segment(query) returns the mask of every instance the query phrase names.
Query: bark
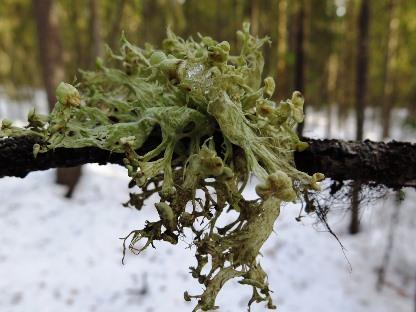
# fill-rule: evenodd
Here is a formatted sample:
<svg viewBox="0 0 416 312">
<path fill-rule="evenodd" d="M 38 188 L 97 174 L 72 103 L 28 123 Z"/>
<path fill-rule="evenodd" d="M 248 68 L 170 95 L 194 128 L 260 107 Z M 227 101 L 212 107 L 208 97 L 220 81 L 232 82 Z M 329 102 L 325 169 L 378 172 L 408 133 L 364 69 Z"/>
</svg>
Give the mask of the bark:
<svg viewBox="0 0 416 312">
<path fill-rule="evenodd" d="M 367 140 L 363 142 L 332 140 L 320 140 L 304 138 L 311 145 L 305 152 L 295 152 L 295 165 L 300 170 L 312 174 L 320 171 L 333 180 L 358 180 L 363 183 L 371 183 L 382 184 L 390 188 L 411 187 L 416 187 L 416 144 L 392 141 L 388 143 L 380 142 L 374 142 Z M 25 177 L 30 171 L 43 170 L 59 167 L 70 167 L 88 163 L 98 163 L 103 165 L 108 163 L 121 164 L 124 154 L 111 152 L 93 147 L 88 147 L 75 149 L 61 148 L 43 153 L 34 158 L 33 153 L 33 144 L 40 142 L 39 137 L 29 136 L 25 136 L 17 138 L 10 138 L 0 139 L 0 178 L 7 176 Z M 160 140 L 160 135 L 155 131 L 144 145 L 138 152 L 142 154 L 155 148 Z"/>
</svg>

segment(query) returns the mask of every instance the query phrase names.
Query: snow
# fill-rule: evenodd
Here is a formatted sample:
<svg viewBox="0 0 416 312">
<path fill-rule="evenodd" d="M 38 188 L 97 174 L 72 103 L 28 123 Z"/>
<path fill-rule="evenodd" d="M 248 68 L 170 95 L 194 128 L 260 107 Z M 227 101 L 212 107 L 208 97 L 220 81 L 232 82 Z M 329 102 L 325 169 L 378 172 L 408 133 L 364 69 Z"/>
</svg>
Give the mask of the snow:
<svg viewBox="0 0 416 312">
<path fill-rule="evenodd" d="M 127 253 L 124 267 L 121 263 L 123 243 L 119 238 L 142 226 L 145 220 L 156 217 L 150 201 L 140 212 L 120 205 L 128 199 L 128 179 L 125 169 L 115 166 L 88 165 L 84 167 L 84 174 L 72 200 L 63 198 L 64 189 L 54 183 L 54 171 L 34 172 L 24 179 L 0 178 L 0 311 L 11 312 L 38 311 L 42 312 L 69 311 L 129 312 L 190 311 L 196 302 L 188 303 L 183 300 L 183 293 L 186 289 L 192 294 L 201 293 L 201 287 L 189 274 L 188 267 L 194 265 L 193 250 L 188 249 L 185 241 L 176 246 L 160 243 L 138 256 Z M 413 298 L 416 268 L 416 214 L 414 204 L 416 197 L 414 190 L 406 190 L 406 199 L 400 206 L 400 216 L 393 252 L 386 279 L 390 283 L 380 292 L 376 291 L 377 269 L 381 263 L 386 244 L 392 212 L 399 206 L 392 195 L 385 201 L 378 201 L 363 208 L 363 231 L 354 237 L 346 233 L 349 216 L 347 212 L 338 211 L 330 216 L 330 223 L 346 249 L 347 261 L 338 242 L 317 224 L 315 219 L 308 217 L 296 222 L 300 206 L 291 204 L 284 207 L 275 227 L 275 232 L 262 249 L 262 264 L 268 274 L 274 300 L 281 312 L 348 312 L 375 311 L 380 312 L 413 311 Z M 219 311 L 244 312 L 251 293 L 249 287 L 231 281 L 218 296 Z M 306 130 L 307 135 L 318 135 L 325 126 L 323 115 L 314 113 Z M 336 130 L 337 136 L 351 137 L 352 129 L 346 131 Z M 253 311 L 266 311 L 263 304 L 253 306 Z M 253 189 L 249 188 L 247 194 L 253 197 Z"/>
</svg>

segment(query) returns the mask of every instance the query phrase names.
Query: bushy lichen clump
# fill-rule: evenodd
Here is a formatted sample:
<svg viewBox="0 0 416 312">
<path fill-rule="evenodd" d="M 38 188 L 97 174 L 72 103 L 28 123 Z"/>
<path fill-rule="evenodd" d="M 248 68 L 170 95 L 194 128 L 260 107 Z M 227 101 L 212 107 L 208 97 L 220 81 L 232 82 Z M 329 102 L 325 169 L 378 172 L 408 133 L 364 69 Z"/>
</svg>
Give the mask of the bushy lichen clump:
<svg viewBox="0 0 416 312">
<path fill-rule="evenodd" d="M 303 96 L 296 91 L 291 99 L 277 104 L 271 100 L 276 85 L 271 77 L 261 80 L 264 62 L 260 49 L 268 40 L 250 36 L 248 24 L 238 32 L 242 47 L 240 55 L 231 55 L 229 42 L 218 42 L 209 37 L 200 36 L 199 40 L 183 40 L 169 31 L 162 50 L 156 50 L 150 46 L 140 49 L 123 38 L 120 55 L 109 52 L 106 61 L 98 61 L 98 71 L 84 72 L 76 87 L 63 83 L 57 89 L 57 104 L 50 116 L 41 116 L 32 111 L 29 117 L 29 124 L 26 129 L 15 128 L 8 121 L 3 121 L 1 135 L 6 136 L 32 133 L 43 137 L 45 144 L 34 146 L 34 154 L 61 147 L 76 148 L 92 146 L 125 154 L 124 162 L 132 181 L 130 186 L 140 186 L 141 192 L 131 195 L 128 204 L 140 208 L 148 197 L 157 192 L 161 201 L 154 206 L 161 219 L 153 223 L 148 221 L 143 229 L 134 231 L 125 238 L 132 252 L 139 253 L 159 239 L 176 244 L 187 228 L 193 232 L 193 245 L 196 249 L 197 266 L 191 268 L 191 273 L 206 289 L 199 295 L 185 294 L 185 300 L 198 299 L 195 311 L 214 309 L 217 295 L 225 283 L 232 278 L 240 278 L 240 283 L 252 286 L 253 294 L 249 303 L 266 301 L 269 308 L 274 308 L 266 275 L 258 261 L 259 250 L 272 232 L 274 223 L 279 214 L 281 202 L 294 202 L 304 190 L 319 189 L 318 183 L 323 177 L 320 173 L 310 176 L 294 168 L 293 152 L 307 148 L 307 144 L 299 140 L 293 128 L 303 120 Z M 258 200 L 246 200 L 241 193 L 252 173 L 262 181 L 256 188 Z M 161 140 L 157 147 L 141 155 L 138 151 L 156 129 L 160 132 Z M 231 209 L 238 215 L 234 221 L 221 227 L 216 222 Z"/>
</svg>

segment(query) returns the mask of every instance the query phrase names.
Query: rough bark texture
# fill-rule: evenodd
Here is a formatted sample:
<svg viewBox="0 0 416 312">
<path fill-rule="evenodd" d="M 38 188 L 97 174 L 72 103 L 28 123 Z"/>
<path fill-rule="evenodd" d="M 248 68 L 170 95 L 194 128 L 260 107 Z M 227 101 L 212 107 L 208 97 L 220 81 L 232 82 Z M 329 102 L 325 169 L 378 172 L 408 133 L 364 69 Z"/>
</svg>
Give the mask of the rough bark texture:
<svg viewBox="0 0 416 312">
<path fill-rule="evenodd" d="M 337 180 L 358 180 L 362 182 L 373 182 L 395 188 L 405 186 L 416 187 L 416 144 L 397 142 L 386 143 L 367 141 L 361 142 L 330 140 L 319 140 L 304 138 L 310 145 L 309 149 L 300 153 L 295 153 L 295 161 L 297 168 L 310 174 L 317 172 L 323 172 L 327 177 Z M 26 137 L 0 139 L 0 177 L 10 176 L 25 177 L 30 171 L 43 170 L 59 167 L 70 167 L 88 163 L 94 163 L 105 164 L 109 163 L 122 164 L 123 154 L 111 152 L 92 147 L 76 149 L 69 149 L 61 148 L 44 153 L 40 153 L 36 158 L 32 157 L 33 144 L 39 143 L 39 137 Z M 154 148 L 160 141 L 156 131 L 139 152 L 143 153 Z"/>
<path fill-rule="evenodd" d="M 392 141 L 388 143 L 366 140 L 362 142 L 352 141 L 304 139 L 310 144 L 310 148 L 304 152 L 295 154 L 295 160 L 297 168 L 308 173 L 321 172 L 327 176 L 335 180 L 357 180 L 363 183 L 372 182 L 385 185 L 389 187 L 398 188 L 402 186 L 416 187 L 416 144 Z"/>
</svg>

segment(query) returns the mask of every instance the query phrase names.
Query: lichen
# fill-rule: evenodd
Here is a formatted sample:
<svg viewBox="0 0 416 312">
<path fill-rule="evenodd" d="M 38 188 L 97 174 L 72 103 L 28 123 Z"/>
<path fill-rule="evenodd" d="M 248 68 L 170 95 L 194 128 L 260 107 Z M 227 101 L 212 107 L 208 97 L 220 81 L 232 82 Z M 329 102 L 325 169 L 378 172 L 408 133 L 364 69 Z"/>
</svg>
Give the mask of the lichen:
<svg viewBox="0 0 416 312">
<path fill-rule="evenodd" d="M 246 23 L 238 33 L 242 47 L 239 55 L 231 55 L 229 42 L 218 42 L 209 37 L 199 36 L 198 40 L 179 38 L 169 30 L 162 49 L 158 50 L 148 45 L 144 48 L 136 47 L 123 38 L 119 55 L 108 49 L 106 60 L 97 60 L 97 70 L 81 72 L 81 79 L 73 86 L 62 82 L 57 89 L 57 103 L 49 116 L 42 116 L 31 110 L 25 130 L 15 127 L 8 121 L 3 121 L 0 136 L 39 135 L 45 143 L 34 145 L 34 155 L 56 148 L 80 148 L 90 146 L 125 154 L 124 163 L 132 180 L 129 186 L 140 186 L 141 192 L 130 194 L 130 199 L 126 204 L 140 209 L 146 199 L 158 192 L 161 199 L 154 206 L 160 218 L 153 222 L 147 221 L 144 228 L 131 232 L 124 240 L 131 252 L 139 253 L 159 240 L 176 244 L 189 228 L 193 233 L 193 244 L 197 262 L 190 272 L 205 288 L 202 294 L 196 295 L 185 294 L 185 300 L 198 299 L 194 311 L 216 309 L 215 300 L 223 285 L 231 279 L 238 278 L 240 282 L 253 288 L 253 294 L 249 304 L 265 301 L 270 309 L 274 308 L 266 275 L 259 262 L 260 249 L 271 233 L 282 203 L 295 201 L 306 190 L 319 190 L 318 182 L 324 178 L 322 174 L 309 175 L 297 170 L 294 165 L 293 152 L 307 149 L 307 144 L 300 141 L 294 129 L 298 123 L 303 121 L 303 96 L 295 91 L 291 99 L 276 104 L 272 99 L 276 83 L 270 76 L 261 81 L 264 61 L 260 49 L 269 40 L 257 38 L 249 34 L 249 27 Z M 246 200 L 242 193 L 251 175 L 255 175 L 261 182 L 255 187 L 259 198 L 255 200 Z M 233 221 L 219 228 L 217 221 L 232 209 L 239 216 Z M 155 131 L 161 139 L 157 146 L 145 153 L 138 152 L 147 142 L 153 140 Z"/>
</svg>

